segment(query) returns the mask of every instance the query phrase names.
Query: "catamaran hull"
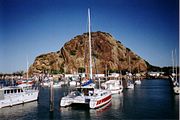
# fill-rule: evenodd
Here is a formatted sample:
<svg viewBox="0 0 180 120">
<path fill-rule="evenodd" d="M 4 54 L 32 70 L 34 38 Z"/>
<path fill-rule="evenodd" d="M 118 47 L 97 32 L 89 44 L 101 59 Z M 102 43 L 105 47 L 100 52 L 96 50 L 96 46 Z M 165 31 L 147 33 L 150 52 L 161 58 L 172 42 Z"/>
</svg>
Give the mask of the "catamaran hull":
<svg viewBox="0 0 180 120">
<path fill-rule="evenodd" d="M 112 99 L 112 98 L 111 94 L 103 98 L 99 99 L 91 99 L 89 105 L 89 106 L 91 109 L 95 109 L 105 105 L 111 101 Z"/>
<path fill-rule="evenodd" d="M 62 107 L 66 107 L 77 104 L 86 105 L 86 106 L 89 105 L 89 108 L 95 109 L 100 107 L 110 102 L 112 98 L 111 94 L 108 95 L 102 98 L 98 98 L 94 97 L 96 98 L 87 99 L 79 96 L 79 100 L 76 96 L 76 98 L 63 97 L 61 100 L 60 105 Z"/>
</svg>

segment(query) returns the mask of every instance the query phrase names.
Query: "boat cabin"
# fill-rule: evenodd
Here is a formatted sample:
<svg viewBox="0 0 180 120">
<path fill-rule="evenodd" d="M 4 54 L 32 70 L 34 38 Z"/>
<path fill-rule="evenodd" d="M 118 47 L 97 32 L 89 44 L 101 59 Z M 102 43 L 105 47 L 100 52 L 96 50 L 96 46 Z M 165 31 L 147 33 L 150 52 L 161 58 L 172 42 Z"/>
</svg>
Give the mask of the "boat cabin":
<svg viewBox="0 0 180 120">
<path fill-rule="evenodd" d="M 83 93 L 83 95 L 88 96 L 92 96 L 94 92 L 94 88 L 77 88 L 77 90 L 81 93 Z"/>
<path fill-rule="evenodd" d="M 94 87 L 91 85 L 86 85 L 88 86 L 75 87 L 77 88 L 77 92 L 78 91 L 84 95 L 87 96 L 92 96 L 94 93 Z"/>
</svg>

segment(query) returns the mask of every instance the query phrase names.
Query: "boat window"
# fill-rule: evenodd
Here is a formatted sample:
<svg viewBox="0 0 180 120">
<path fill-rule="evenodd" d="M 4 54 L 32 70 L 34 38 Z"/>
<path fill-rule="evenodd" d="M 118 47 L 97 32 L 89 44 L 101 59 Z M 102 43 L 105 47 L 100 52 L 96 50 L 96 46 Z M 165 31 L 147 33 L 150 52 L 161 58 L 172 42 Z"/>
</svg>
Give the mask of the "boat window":
<svg viewBox="0 0 180 120">
<path fill-rule="evenodd" d="M 14 93 L 17 93 L 17 89 L 14 89 Z"/>
<path fill-rule="evenodd" d="M 20 89 L 18 89 L 18 93 L 20 93 Z"/>
<path fill-rule="evenodd" d="M 13 89 L 11 89 L 11 93 L 13 93 Z"/>
<path fill-rule="evenodd" d="M 81 95 L 79 91 L 74 91 L 76 92 L 72 92 L 71 91 L 70 96 L 80 96 Z"/>
<path fill-rule="evenodd" d="M 21 91 L 22 92 L 23 92 L 22 88 Z"/>
<path fill-rule="evenodd" d="M 7 90 L 7 94 L 11 93 L 10 92 L 10 90 Z"/>
<path fill-rule="evenodd" d="M 4 90 L 4 94 L 6 94 L 6 90 Z"/>
<path fill-rule="evenodd" d="M 80 96 L 81 95 L 79 91 L 77 91 L 75 92 L 76 96 Z"/>
</svg>

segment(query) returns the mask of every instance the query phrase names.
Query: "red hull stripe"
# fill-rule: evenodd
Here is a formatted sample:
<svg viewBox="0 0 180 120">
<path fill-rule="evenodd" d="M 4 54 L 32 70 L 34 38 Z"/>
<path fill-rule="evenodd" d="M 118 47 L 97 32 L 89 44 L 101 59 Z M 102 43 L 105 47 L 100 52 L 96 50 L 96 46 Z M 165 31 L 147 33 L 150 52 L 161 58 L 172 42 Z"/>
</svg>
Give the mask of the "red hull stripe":
<svg viewBox="0 0 180 120">
<path fill-rule="evenodd" d="M 111 99 L 111 95 L 108 96 L 101 100 L 98 100 L 96 103 L 96 105 L 98 105 L 107 101 L 110 99 Z"/>
</svg>

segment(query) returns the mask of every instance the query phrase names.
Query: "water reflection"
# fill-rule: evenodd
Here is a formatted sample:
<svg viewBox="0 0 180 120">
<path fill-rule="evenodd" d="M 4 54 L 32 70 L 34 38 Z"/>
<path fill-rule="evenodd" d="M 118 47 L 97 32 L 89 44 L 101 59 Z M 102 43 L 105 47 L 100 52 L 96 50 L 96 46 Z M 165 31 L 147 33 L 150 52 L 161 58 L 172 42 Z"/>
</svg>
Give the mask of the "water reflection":
<svg viewBox="0 0 180 120">
<path fill-rule="evenodd" d="M 112 107 L 110 108 L 117 110 L 117 109 L 121 111 L 122 111 L 123 107 L 123 93 L 119 94 L 116 94 L 112 95 L 112 99 L 113 97 L 112 102 Z"/>
<path fill-rule="evenodd" d="M 19 119 L 17 120 L 22 119 L 28 119 L 27 117 L 29 117 L 29 119 L 37 119 L 35 118 L 37 117 L 33 115 L 39 113 L 36 111 L 38 111 L 37 107 L 38 105 L 37 101 L 33 101 L 35 102 L 25 103 L 27 104 L 22 104 L 11 107 L 1 108 L 0 111 L 0 116 L 1 120 L 6 119 L 13 119 L 11 118 L 15 119 Z M 32 115 L 32 116 L 30 115 L 31 113 Z"/>
<path fill-rule="evenodd" d="M 71 116 L 74 116 L 73 119 L 77 118 L 78 119 L 105 119 L 109 119 L 108 115 L 109 116 L 113 110 L 114 111 L 117 113 L 113 113 L 113 119 L 117 119 L 119 117 L 119 113 L 121 113 L 123 108 L 123 95 L 122 93 L 120 94 L 115 95 L 111 96 L 113 97 L 112 101 L 105 105 L 97 109 L 90 109 L 87 107 L 82 106 L 84 105 L 79 106 L 65 107 L 60 107 L 60 109 L 61 119 L 63 116 L 63 120 L 64 118 L 69 119 L 71 119 Z M 117 115 L 114 115 L 115 114 Z"/>
<path fill-rule="evenodd" d="M 109 102 L 109 103 L 97 109 L 90 109 L 90 112 L 91 116 L 95 116 L 93 115 L 97 116 L 101 116 L 103 113 L 108 111 L 108 109 L 109 111 L 112 105 L 112 101 Z"/>
<path fill-rule="evenodd" d="M 60 110 L 61 118 L 66 119 L 64 118 L 68 119 L 72 119 L 71 118 L 73 115 L 73 119 L 83 119 L 81 120 L 88 119 L 97 119 L 101 118 L 102 114 L 106 113 L 107 112 L 111 109 L 112 105 L 112 102 L 109 102 L 109 103 L 97 109 L 91 109 L 88 107 L 82 105 L 80 106 L 64 107 L 60 107 Z"/>
</svg>

